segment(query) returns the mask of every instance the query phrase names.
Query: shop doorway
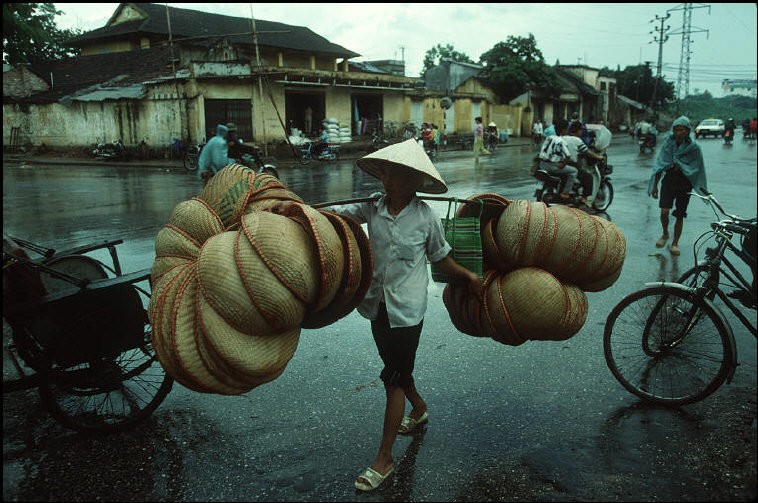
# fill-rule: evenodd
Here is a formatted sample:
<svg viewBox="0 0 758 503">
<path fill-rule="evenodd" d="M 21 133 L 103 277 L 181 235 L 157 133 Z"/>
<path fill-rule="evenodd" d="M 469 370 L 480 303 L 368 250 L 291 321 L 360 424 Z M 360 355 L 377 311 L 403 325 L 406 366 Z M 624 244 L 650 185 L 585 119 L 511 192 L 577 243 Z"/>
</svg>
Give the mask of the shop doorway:
<svg viewBox="0 0 758 503">
<path fill-rule="evenodd" d="M 383 112 L 383 95 L 374 93 L 355 93 L 352 96 L 351 111 L 352 110 L 351 130 L 353 135 L 358 136 L 369 135 L 376 131 L 383 136 L 384 119 Z"/>
<path fill-rule="evenodd" d="M 292 135 L 293 129 L 302 132 L 307 137 L 314 137 L 318 135 L 318 131 L 321 126 L 322 122 L 326 117 L 325 102 L 325 94 L 321 91 L 315 91 L 311 92 L 297 90 L 299 91 L 285 91 L 285 118 L 287 129 L 287 134 Z"/>
</svg>

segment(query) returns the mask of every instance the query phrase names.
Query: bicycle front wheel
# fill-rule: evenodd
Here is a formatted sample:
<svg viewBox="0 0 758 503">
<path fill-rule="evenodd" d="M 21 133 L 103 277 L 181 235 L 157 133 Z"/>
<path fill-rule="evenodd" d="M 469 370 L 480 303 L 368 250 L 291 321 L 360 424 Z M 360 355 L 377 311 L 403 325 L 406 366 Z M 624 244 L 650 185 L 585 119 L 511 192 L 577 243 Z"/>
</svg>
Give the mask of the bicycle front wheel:
<svg viewBox="0 0 758 503">
<path fill-rule="evenodd" d="M 725 380 L 734 358 L 727 328 L 710 303 L 687 290 L 661 285 L 641 290 L 628 296 L 615 306 L 607 318 L 604 333 L 604 355 L 609 368 L 615 377 L 627 390 L 646 401 L 667 405 L 683 405 L 700 401 L 714 392 Z"/>
</svg>

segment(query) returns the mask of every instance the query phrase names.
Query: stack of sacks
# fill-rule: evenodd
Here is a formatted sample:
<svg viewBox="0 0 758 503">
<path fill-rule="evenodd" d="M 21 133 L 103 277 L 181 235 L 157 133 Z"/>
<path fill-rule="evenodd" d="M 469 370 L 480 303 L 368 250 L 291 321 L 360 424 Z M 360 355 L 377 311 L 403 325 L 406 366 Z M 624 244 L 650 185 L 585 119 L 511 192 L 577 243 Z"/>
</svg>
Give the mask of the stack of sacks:
<svg viewBox="0 0 758 503">
<path fill-rule="evenodd" d="M 600 291 L 612 285 L 619 277 L 625 256 L 625 238 L 616 225 L 606 220 L 566 206 L 549 207 L 543 203 L 523 200 L 512 201 L 487 194 L 471 197 L 486 202 L 481 221 L 482 247 L 485 275 L 482 301 L 469 294 L 465 286 L 448 284 L 442 295 L 453 323 L 461 332 L 478 337 L 490 337 L 504 344 L 516 346 L 528 340 L 565 340 L 578 333 L 586 320 L 588 306 L 585 291 Z M 472 216 L 476 204 L 466 204 L 459 210 L 458 216 Z"/>
<path fill-rule="evenodd" d="M 370 284 L 372 263 L 368 238 L 355 220 L 312 209 L 273 177 L 233 164 L 219 171 L 208 183 L 199 196 L 178 204 L 156 238 L 156 258 L 151 271 L 153 289 L 149 309 L 156 355 L 168 374 L 183 385 L 195 391 L 228 395 L 244 393 L 281 375 L 297 347 L 301 329 L 325 326 L 347 315 L 363 298 Z M 294 211 L 287 217 L 266 211 L 275 203 L 283 200 L 295 202 Z"/>
</svg>

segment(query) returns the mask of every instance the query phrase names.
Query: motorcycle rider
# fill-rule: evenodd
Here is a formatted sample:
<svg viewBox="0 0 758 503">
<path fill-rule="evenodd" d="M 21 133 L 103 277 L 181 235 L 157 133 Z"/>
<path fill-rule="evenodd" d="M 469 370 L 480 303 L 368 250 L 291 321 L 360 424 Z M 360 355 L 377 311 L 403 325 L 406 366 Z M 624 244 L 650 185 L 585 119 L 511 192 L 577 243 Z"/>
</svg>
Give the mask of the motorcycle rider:
<svg viewBox="0 0 758 503">
<path fill-rule="evenodd" d="M 734 137 L 734 133 L 736 128 L 736 124 L 733 118 L 729 117 L 725 123 L 724 130 L 725 128 L 725 136 L 728 131 L 728 133 L 732 140 Z"/>
<path fill-rule="evenodd" d="M 216 135 L 208 141 L 201 151 L 198 161 L 198 179 L 207 181 L 221 169 L 226 166 L 235 162 L 235 159 L 229 157 L 229 147 L 227 139 L 229 131 L 226 125 L 220 124 L 216 126 Z"/>
<path fill-rule="evenodd" d="M 588 147 L 582 138 L 583 130 L 583 126 L 579 120 L 573 120 L 568 128 L 567 133 L 562 136 L 568 147 L 570 154 L 570 160 L 568 164 L 578 169 L 578 177 L 582 185 L 582 194 L 580 198 L 580 204 L 589 208 L 593 202 L 600 184 L 599 174 L 595 168 L 595 163 L 604 161 L 604 157 L 596 153 Z M 567 185 L 567 190 L 571 191 L 571 186 Z"/>
<path fill-rule="evenodd" d="M 566 176 L 566 180 L 560 190 L 559 197 L 567 203 L 570 197 L 568 191 L 573 187 L 577 180 L 578 174 L 578 170 L 574 167 L 568 164 L 571 159 L 571 154 L 568 146 L 563 136 L 567 133 L 568 125 L 566 119 L 559 119 L 554 122 L 556 134 L 550 136 L 545 139 L 541 147 L 539 155 L 539 169 L 543 169 L 548 173 L 561 177 Z"/>
</svg>

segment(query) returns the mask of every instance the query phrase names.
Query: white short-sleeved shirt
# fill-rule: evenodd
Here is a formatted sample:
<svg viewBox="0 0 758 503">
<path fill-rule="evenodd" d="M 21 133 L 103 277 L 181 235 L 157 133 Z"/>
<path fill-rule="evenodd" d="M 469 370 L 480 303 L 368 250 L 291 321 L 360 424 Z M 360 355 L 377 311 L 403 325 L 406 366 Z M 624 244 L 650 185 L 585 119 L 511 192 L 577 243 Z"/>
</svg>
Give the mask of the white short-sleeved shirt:
<svg viewBox="0 0 758 503">
<path fill-rule="evenodd" d="M 578 162 L 578 158 L 579 154 L 585 155 L 588 151 L 588 148 L 582 139 L 578 137 L 571 135 L 563 135 L 562 137 L 568 148 L 569 153 L 571 161 L 575 163 Z"/>
<path fill-rule="evenodd" d="M 335 206 L 324 209 L 342 215 L 350 216 L 362 224 L 367 223 L 373 259 L 373 272 L 371 284 L 363 301 L 358 307 L 359 314 L 370 320 L 376 320 L 381 300 L 386 303 L 390 326 L 394 328 L 418 325 L 422 321 L 427 307 L 428 270 L 426 258 L 431 262 L 436 262 L 445 258 L 453 250 L 446 241 L 440 218 L 435 213 L 425 202 L 415 196 L 407 206 L 394 218 L 389 214 L 384 195 L 375 194 L 380 197 L 377 201 Z"/>
</svg>

